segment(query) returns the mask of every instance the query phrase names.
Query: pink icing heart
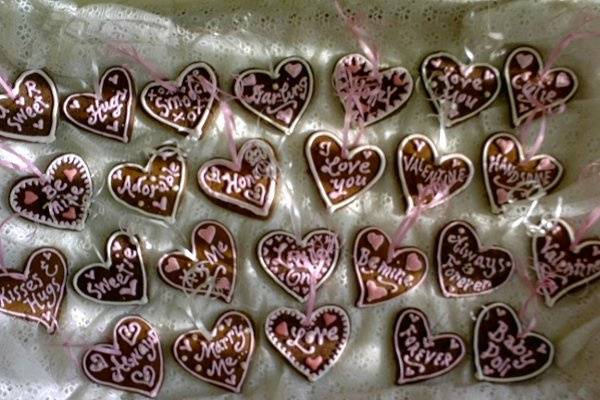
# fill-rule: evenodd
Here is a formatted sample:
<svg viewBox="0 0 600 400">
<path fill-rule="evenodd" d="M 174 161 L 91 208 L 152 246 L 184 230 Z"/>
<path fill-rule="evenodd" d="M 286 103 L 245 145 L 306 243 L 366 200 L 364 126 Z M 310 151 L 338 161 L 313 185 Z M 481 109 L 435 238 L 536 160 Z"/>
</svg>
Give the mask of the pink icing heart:
<svg viewBox="0 0 600 400">
<path fill-rule="evenodd" d="M 499 204 L 503 204 L 508 203 L 509 198 L 509 194 L 508 193 L 505 189 L 499 188 L 496 192 L 497 199 Z"/>
<path fill-rule="evenodd" d="M 374 250 L 378 250 L 379 248 L 383 243 L 385 239 L 383 236 L 373 232 L 372 232 L 367 235 L 367 239 L 368 241 L 372 246 Z"/>
<path fill-rule="evenodd" d="M 550 159 L 546 158 L 543 158 L 539 163 L 536 169 L 539 171 L 542 171 L 551 170 L 555 169 L 555 165 L 552 163 Z"/>
<path fill-rule="evenodd" d="M 252 75 L 249 75 L 242 80 L 242 85 L 245 86 L 252 86 L 256 84 L 256 77 L 254 74 L 250 74 Z"/>
<path fill-rule="evenodd" d="M 306 360 L 306 364 L 313 370 L 317 370 L 321 364 L 322 364 L 323 360 L 322 356 L 319 356 L 315 357 L 308 357 Z"/>
<path fill-rule="evenodd" d="M 293 112 L 291 108 L 287 108 L 283 110 L 281 110 L 276 114 L 276 118 L 286 123 L 290 123 L 293 117 Z"/>
<path fill-rule="evenodd" d="M 561 88 L 569 86 L 571 82 L 569 76 L 563 72 L 562 72 L 558 74 L 556 78 L 556 86 L 559 88 Z"/>
<path fill-rule="evenodd" d="M 71 207 L 70 207 L 68 211 L 65 212 L 61 215 L 66 219 L 71 220 L 75 220 L 77 216 L 76 217 L 76 213 L 75 208 Z"/>
<path fill-rule="evenodd" d="M 367 294 L 367 300 L 370 302 L 384 297 L 387 296 L 387 291 L 386 289 L 376 285 L 373 280 L 370 280 L 366 282 Z"/>
<path fill-rule="evenodd" d="M 294 63 L 292 64 L 287 64 L 284 69 L 287 72 L 294 78 L 296 78 L 302 71 L 302 65 L 298 63 Z"/>
<path fill-rule="evenodd" d="M 215 227 L 212 225 L 210 225 L 205 228 L 198 230 L 198 236 L 204 240 L 205 242 L 210 244 L 213 241 L 216 231 Z"/>
<path fill-rule="evenodd" d="M 69 181 L 70 182 L 74 181 L 73 180 L 73 179 L 77 173 L 77 170 L 75 169 L 65 169 L 64 172 L 65 175 Z"/>
<path fill-rule="evenodd" d="M 167 264 L 165 267 L 165 271 L 169 273 L 176 271 L 180 269 L 179 263 L 177 262 L 176 258 L 172 257 L 168 259 Z"/>
<path fill-rule="evenodd" d="M 281 336 L 287 337 L 288 335 L 289 337 L 288 327 L 286 323 L 284 322 L 280 322 L 275 329 L 275 333 Z"/>
<path fill-rule="evenodd" d="M 516 59 L 518 63 L 521 68 L 525 68 L 529 66 L 532 63 L 533 59 L 533 55 L 520 53 L 521 54 L 517 54 Z"/>
<path fill-rule="evenodd" d="M 329 313 L 325 313 L 323 317 L 326 325 L 330 325 L 337 320 L 337 316 L 333 314 Z"/>
<path fill-rule="evenodd" d="M 406 270 L 413 272 L 420 271 L 422 268 L 422 263 L 417 254 L 413 253 L 412 253 L 407 256 L 406 266 Z"/>
<path fill-rule="evenodd" d="M 505 155 L 511 152 L 514 148 L 514 142 L 510 140 L 502 139 L 497 139 L 495 142 L 498 147 L 500 148 L 501 152 Z"/>
<path fill-rule="evenodd" d="M 37 201 L 39 197 L 34 193 L 30 191 L 26 191 L 24 197 L 24 203 L 27 205 L 29 205 Z"/>
</svg>

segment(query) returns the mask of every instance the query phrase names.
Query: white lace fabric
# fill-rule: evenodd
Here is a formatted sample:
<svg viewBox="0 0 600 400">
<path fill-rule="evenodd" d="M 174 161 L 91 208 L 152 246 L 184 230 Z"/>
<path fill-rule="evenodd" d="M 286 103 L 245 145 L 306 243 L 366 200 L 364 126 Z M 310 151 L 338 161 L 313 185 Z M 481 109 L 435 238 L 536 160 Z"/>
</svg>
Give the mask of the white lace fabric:
<svg viewBox="0 0 600 400">
<path fill-rule="evenodd" d="M 340 130 L 344 112 L 331 87 L 331 72 L 339 56 L 360 50 L 329 1 L 259 1 L 131 0 L 113 4 L 94 4 L 90 1 L 0 0 L 0 67 L 9 78 L 31 68 L 44 68 L 57 83 L 61 98 L 76 91 L 92 91 L 99 74 L 109 66 L 128 63 L 133 69 L 138 92 L 150 79 L 141 68 L 104 48 L 107 40 L 126 40 L 173 78 L 188 64 L 200 60 L 215 67 L 221 88 L 230 91 L 234 74 L 249 68 L 270 68 L 286 56 L 301 55 L 312 65 L 316 81 L 313 99 L 293 135 L 285 137 L 233 102 L 238 140 L 255 137 L 268 139 L 278 151 L 283 175 L 273 215 L 266 221 L 250 219 L 214 205 L 200 191 L 194 177 L 202 162 L 214 157 L 229 157 L 221 118 L 214 119 L 202 140 L 193 146 L 137 109 L 132 143 L 125 145 L 80 130 L 60 119 L 55 142 L 45 145 L 10 142 L 13 147 L 43 168 L 56 156 L 67 152 L 80 154 L 89 165 L 97 194 L 84 232 L 64 232 L 18 219 L 8 224 L 2 237 L 8 264 L 21 268 L 30 252 L 40 246 L 54 246 L 66 253 L 71 274 L 103 256 L 105 239 L 122 225 L 142 237 L 149 284 L 149 304 L 137 307 L 102 306 L 78 297 L 69 285 L 56 336 L 33 324 L 0 314 L 0 399 L 132 399 L 138 396 L 96 385 L 86 379 L 78 365 L 86 345 L 109 340 L 113 324 L 125 314 L 140 314 L 158 328 L 165 356 L 165 380 L 158 399 L 235 398 L 230 393 L 193 378 L 172 360 L 171 345 L 178 335 L 196 326 L 186 311 L 191 303 L 194 318 L 208 327 L 226 310 L 239 309 L 252 316 L 257 332 L 257 346 L 243 390 L 244 398 L 311 399 L 600 399 L 598 372 L 600 368 L 600 287 L 596 283 L 563 299 L 552 309 L 541 306 L 536 329 L 549 337 L 557 347 L 556 363 L 538 379 L 517 384 L 489 384 L 475 381 L 471 350 L 456 370 L 434 380 L 396 387 L 396 363 L 392 342 L 393 323 L 402 307 L 418 307 L 428 315 L 434 331 L 455 331 L 472 344 L 473 315 L 484 304 L 502 300 L 518 308 L 529 295 L 517 277 L 490 295 L 460 300 L 442 298 L 435 276 L 434 240 L 439 229 L 452 219 L 464 219 L 475 226 L 483 242 L 503 246 L 524 260 L 530 255 L 530 243 L 523 227 L 513 228 L 511 217 L 491 215 L 480 170 L 482 145 L 488 135 L 502 130 L 511 132 L 508 101 L 504 90 L 484 113 L 446 131 L 447 144 L 440 142 L 439 127 L 419 81 L 404 110 L 368 128 L 365 141 L 383 148 L 389 163 L 382 179 L 358 201 L 329 215 L 308 172 L 302 145 L 310 133 L 319 129 Z M 416 79 L 421 60 L 434 51 L 446 50 L 461 59 L 492 63 L 501 70 L 506 54 L 519 43 L 535 46 L 545 57 L 568 28 L 573 15 L 600 11 L 596 2 L 375 0 L 368 2 L 344 2 L 348 7 L 364 12 L 366 24 L 378 44 L 384 66 L 404 65 Z M 278 306 L 303 307 L 273 282 L 259 266 L 254 249 L 264 233 L 281 228 L 303 234 L 315 228 L 331 228 L 341 236 L 342 252 L 338 267 L 318 293 L 317 304 L 337 303 L 349 312 L 352 327 L 349 345 L 338 364 L 324 377 L 311 385 L 287 363 L 264 338 L 264 318 Z M 403 199 L 395 168 L 395 151 L 402 138 L 409 133 L 424 133 L 435 141 L 440 152 L 460 152 L 470 157 L 477 170 L 470 187 L 445 207 L 428 211 L 410 233 L 405 244 L 418 246 L 427 253 L 432 267 L 421 287 L 383 305 L 366 309 L 355 308 L 358 288 L 350 254 L 356 233 L 368 223 L 392 233 L 403 216 Z M 566 172 L 561 185 L 542 203 L 550 209 L 560 197 L 565 205 L 562 215 L 577 224 L 591 205 L 589 188 L 575 183 L 582 167 L 598 157 L 597 113 L 600 106 L 600 53 L 595 39 L 575 43 L 564 52 L 556 64 L 574 69 L 582 85 L 564 114 L 550 119 L 542 152 L 552 154 L 564 164 Z M 192 228 L 203 219 L 216 219 L 232 230 L 238 246 L 239 270 L 232 304 L 196 297 L 191 299 L 160 281 L 155 264 L 165 251 L 187 246 Z M 104 185 L 107 173 L 117 162 L 145 163 L 152 149 L 170 139 L 188 147 L 189 182 L 174 226 L 155 223 L 114 202 Z M 6 194 L 19 175 L 1 170 L 0 189 Z M 6 201 L 1 202 L 0 219 L 10 215 Z M 68 340 L 70 349 L 59 345 Z"/>
</svg>

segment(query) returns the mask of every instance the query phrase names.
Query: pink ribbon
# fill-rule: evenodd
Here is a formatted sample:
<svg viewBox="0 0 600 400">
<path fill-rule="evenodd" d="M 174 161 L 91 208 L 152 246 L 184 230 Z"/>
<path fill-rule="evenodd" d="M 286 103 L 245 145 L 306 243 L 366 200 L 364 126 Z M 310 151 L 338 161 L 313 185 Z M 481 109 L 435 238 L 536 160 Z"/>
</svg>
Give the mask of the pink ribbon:
<svg viewBox="0 0 600 400">
<path fill-rule="evenodd" d="M 366 30 L 360 25 L 359 16 L 351 17 L 347 16 L 343 10 L 338 0 L 334 0 L 334 5 L 338 13 L 350 31 L 357 41 L 362 51 L 377 71 L 379 70 L 380 58 L 378 47 L 373 42 Z"/>
<path fill-rule="evenodd" d="M 406 236 L 426 209 L 431 208 L 444 202 L 448 198 L 449 190 L 449 185 L 433 182 L 426 186 L 419 188 L 418 196 L 413 207 L 409 209 L 397 229 L 393 235 L 392 241 L 388 250 L 387 261 L 389 263 L 391 262 L 394 256 L 394 251 L 401 246 Z M 428 203 L 427 201 L 428 196 L 434 196 Z"/>
<path fill-rule="evenodd" d="M 588 214 L 583 224 L 578 227 L 574 235 L 574 238 L 571 244 L 570 248 L 573 252 L 576 247 L 584 238 L 593 225 L 595 225 L 600 219 L 600 204 L 593 209 Z"/>
<path fill-rule="evenodd" d="M 13 87 L 9 80 L 1 73 L 0 74 L 0 85 L 9 97 L 12 100 L 16 100 L 17 96 Z"/>
<path fill-rule="evenodd" d="M 10 146 L 4 141 L 0 140 L 0 150 L 2 150 L 17 157 L 24 165 L 20 165 L 13 162 L 0 159 L 0 166 L 18 173 L 23 173 L 32 174 L 37 176 L 41 179 L 45 179 L 48 177 L 38 169 L 34 162 L 19 153 Z"/>
<path fill-rule="evenodd" d="M 112 50 L 128 57 L 145 69 L 149 76 L 155 81 L 172 93 L 178 92 L 178 88 L 174 83 L 170 82 L 165 73 L 156 66 L 142 57 L 138 50 L 131 45 L 121 42 L 113 41 L 106 43 L 106 46 Z"/>
<path fill-rule="evenodd" d="M 322 257 L 315 266 L 309 259 L 304 258 L 302 261 L 303 266 L 308 270 L 310 275 L 309 284 L 309 294 L 306 302 L 305 313 L 305 318 L 303 322 L 304 325 L 309 325 L 315 307 L 316 301 L 316 295 L 317 291 L 316 289 L 317 277 L 319 270 L 323 267 L 324 261 Z"/>
</svg>

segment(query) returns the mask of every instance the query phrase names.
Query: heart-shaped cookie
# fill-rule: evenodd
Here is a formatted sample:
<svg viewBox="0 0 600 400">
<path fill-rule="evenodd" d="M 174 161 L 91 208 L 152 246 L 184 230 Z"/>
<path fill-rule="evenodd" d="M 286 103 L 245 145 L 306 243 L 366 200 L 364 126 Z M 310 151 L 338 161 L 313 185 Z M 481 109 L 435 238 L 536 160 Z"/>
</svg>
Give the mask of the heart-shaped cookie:
<svg viewBox="0 0 600 400">
<path fill-rule="evenodd" d="M 187 371 L 195 377 L 201 380 L 226 389 L 236 393 L 240 392 L 249 368 L 255 346 L 255 335 L 252 321 L 243 313 L 236 311 L 228 311 L 220 316 L 214 325 L 210 338 L 205 337 L 201 330 L 195 330 L 184 333 L 177 338 L 173 346 L 174 359 Z"/>
<path fill-rule="evenodd" d="M 65 294 L 66 280 L 68 272 L 66 258 L 55 248 L 40 248 L 33 252 L 29 257 L 22 273 L 15 270 L 1 270 L 0 275 L 0 312 L 42 324 L 51 335 L 58 329 L 58 319 L 63 298 Z"/>
<path fill-rule="evenodd" d="M 162 386 L 164 371 L 162 351 L 158 332 L 144 319 L 138 316 L 126 316 L 117 322 L 113 331 L 113 343 L 97 344 L 88 349 L 82 358 L 82 368 L 86 376 L 93 382 L 121 390 L 140 394 L 152 398 L 156 397 Z"/>
<path fill-rule="evenodd" d="M 433 142 L 426 135 L 414 134 L 403 139 L 397 150 L 397 164 L 399 176 L 408 210 L 419 203 L 418 199 L 424 189 L 433 186 L 447 187 L 447 193 L 444 199 L 446 201 L 464 191 L 473 179 L 474 169 L 470 160 L 462 154 L 450 154 L 439 157 Z M 433 207 L 442 203 L 434 200 L 434 195 L 430 192 L 420 202 L 421 207 Z"/>
<path fill-rule="evenodd" d="M 360 291 L 356 306 L 361 307 L 376 305 L 395 298 L 418 286 L 426 276 L 428 265 L 427 257 L 420 249 L 413 247 L 400 247 L 394 250 L 389 260 L 389 247 L 391 242 L 386 233 L 375 227 L 362 228 L 355 238 L 354 247 L 353 262 L 359 285 Z"/>
<path fill-rule="evenodd" d="M 14 100 L 5 94 L 0 94 L 0 137 L 40 143 L 49 143 L 55 141 L 55 133 L 58 120 L 58 96 L 56 86 L 52 79 L 43 70 L 30 70 L 22 73 L 14 84 Z"/>
<path fill-rule="evenodd" d="M 100 81 L 98 93 L 102 98 L 97 98 L 97 93 L 76 93 L 67 97 L 63 104 L 63 112 L 68 121 L 80 128 L 99 135 L 115 140 L 128 143 L 131 139 L 135 116 L 135 101 L 136 97 L 134 81 L 130 73 L 126 68 L 117 66 L 106 69 Z"/>
<path fill-rule="evenodd" d="M 547 193 L 558 185 L 563 175 L 563 165 L 552 156 L 540 154 L 531 157 L 527 162 L 523 162 L 525 157 L 519 140 L 511 134 L 501 132 L 491 135 L 485 142 L 482 153 L 482 167 L 484 180 L 491 207 L 492 213 L 502 213 L 502 206 L 512 201 L 526 200 L 535 197 L 539 197 L 542 192 Z"/>
<path fill-rule="evenodd" d="M 260 139 L 249 139 L 239 149 L 236 160 L 231 160 L 217 158 L 205 162 L 198 171 L 198 180 L 200 188 L 211 200 L 220 205 L 233 211 L 256 218 L 268 218 L 275 198 L 278 175 L 278 165 L 274 150 L 268 142 Z"/>
<path fill-rule="evenodd" d="M 436 246 L 436 255 L 438 280 L 442 293 L 445 297 L 454 298 L 473 296 L 487 294 L 499 287 L 509 279 L 514 268 L 514 260 L 510 252 L 500 247 L 493 246 L 483 247 L 475 229 L 469 224 L 463 221 L 452 221 L 441 230 L 438 236 Z"/>
<path fill-rule="evenodd" d="M 393 113 L 400 110 L 407 102 L 413 91 L 413 81 L 409 72 L 404 67 L 394 67 L 377 71 L 369 60 L 361 54 L 352 54 L 342 57 L 336 64 L 332 76 L 333 87 L 345 110 L 346 114 L 350 114 L 352 126 L 368 126 L 389 116 Z"/>
<path fill-rule="evenodd" d="M 217 78 L 212 66 L 202 62 L 197 62 L 186 67 L 179 75 L 175 83 L 177 90 L 172 92 L 159 83 L 154 81 L 147 84 L 140 95 L 140 101 L 143 109 L 154 119 L 174 129 L 184 135 L 192 135 L 198 138 L 202 136 L 204 127 L 213 106 L 216 92 L 205 91 L 206 83 L 217 88 Z"/>
<path fill-rule="evenodd" d="M 504 72 L 508 88 L 508 93 L 511 106 L 512 120 L 514 126 L 519 126 L 535 112 L 535 118 L 541 117 L 542 113 L 562 106 L 573 97 L 578 87 L 578 78 L 572 70 L 565 68 L 550 68 L 542 78 L 541 73 L 544 67 L 542 59 L 538 51 L 530 47 L 518 47 L 511 52 L 505 62 Z"/>
<path fill-rule="evenodd" d="M 201 221 L 195 228 L 191 236 L 192 251 L 177 251 L 164 254 L 158 262 L 158 271 L 161 277 L 168 285 L 188 293 L 204 295 L 210 293 L 210 296 L 229 303 L 232 299 L 236 280 L 237 262 L 237 253 L 234 239 L 231 232 L 218 221 Z"/>
<path fill-rule="evenodd" d="M 89 300 L 103 304 L 125 305 L 134 304 L 145 304 L 147 300 L 146 272 L 144 266 L 140 244 L 137 238 L 125 232 L 117 231 L 111 235 L 107 242 L 106 247 L 107 261 L 102 264 L 94 264 L 84 267 L 76 273 L 73 279 L 73 286 L 79 295 Z"/>
<path fill-rule="evenodd" d="M 309 296 L 311 275 L 309 267 L 319 267 L 315 279 L 315 288 L 318 289 L 329 277 L 336 267 L 339 255 L 339 241 L 335 233 L 325 229 L 318 229 L 310 232 L 300 239 L 285 231 L 273 231 L 264 236 L 257 245 L 257 252 L 259 263 L 274 281 L 297 300 L 304 303 Z"/>
<path fill-rule="evenodd" d="M 561 298 L 570 292 L 600 278 L 600 240 L 596 239 L 583 240 L 572 249 L 572 243 L 574 239 L 574 234 L 572 228 L 566 221 L 558 219 L 553 222 L 553 226 L 543 235 L 537 236 L 532 239 L 532 247 L 535 270 L 539 281 L 548 281 L 542 288 L 547 306 L 551 307 Z"/>
<path fill-rule="evenodd" d="M 296 125 L 304 113 L 312 97 L 314 80 L 311 68 L 307 61 L 299 57 L 289 57 L 280 62 L 272 72 L 266 70 L 252 69 L 241 72 L 236 79 L 234 85 L 234 92 L 239 102 L 247 109 L 286 134 L 292 133 Z"/>
<path fill-rule="evenodd" d="M 552 364 L 554 355 L 554 346 L 546 337 L 534 332 L 524 333 L 519 319 L 513 308 L 503 303 L 494 303 L 483 307 L 476 320 L 474 334 L 474 357 L 477 379 L 485 381 L 506 383 L 530 379 L 542 373 Z"/>
<path fill-rule="evenodd" d="M 145 167 L 132 163 L 117 164 L 108 174 L 108 189 L 116 201 L 149 217 L 165 220 L 170 223 L 174 222 L 180 202 L 186 183 L 186 169 L 185 160 L 180 149 L 176 145 L 168 144 L 157 147 Z"/>
<path fill-rule="evenodd" d="M 339 359 L 348 343 L 350 332 L 350 320 L 345 310 L 338 306 L 328 305 L 315 309 L 308 321 L 303 313 L 295 309 L 282 307 L 272 312 L 267 318 L 265 324 L 265 330 L 267 338 L 271 343 L 288 361 L 292 366 L 312 382 L 317 380 L 327 372 Z"/>
<path fill-rule="evenodd" d="M 496 98 L 500 90 L 501 84 L 499 71 L 490 64 L 476 63 L 467 65 L 463 64 L 451 54 L 443 52 L 438 52 L 428 56 L 421 65 L 421 76 L 426 90 L 437 113 L 441 115 L 446 127 L 451 127 L 478 114 L 490 105 Z"/>
<path fill-rule="evenodd" d="M 448 373 L 460 363 L 466 354 L 464 340 L 456 333 L 444 333 L 432 336 L 427 316 L 421 311 L 415 308 L 406 308 L 399 315 L 396 322 L 394 333 L 394 345 L 399 368 L 399 373 L 397 383 L 400 385 L 427 380 Z"/>
<path fill-rule="evenodd" d="M 310 170 L 317 185 L 319 192 L 329 211 L 334 211 L 351 203 L 361 194 L 367 191 L 379 180 L 385 169 L 386 162 L 384 153 L 378 147 L 369 145 L 355 147 L 347 153 L 347 157 L 343 157 L 342 144 L 336 136 L 326 131 L 319 131 L 311 135 L 305 143 L 305 154 Z"/>
<path fill-rule="evenodd" d="M 22 217 L 34 222 L 57 228 L 81 231 L 84 227 L 91 201 L 92 193 L 92 182 L 89 170 L 82 158 L 74 154 L 65 154 L 54 159 L 48 167 L 44 178 L 36 177 L 29 177 L 19 180 L 12 188 L 9 197 L 9 202 L 12 209 Z"/>
</svg>

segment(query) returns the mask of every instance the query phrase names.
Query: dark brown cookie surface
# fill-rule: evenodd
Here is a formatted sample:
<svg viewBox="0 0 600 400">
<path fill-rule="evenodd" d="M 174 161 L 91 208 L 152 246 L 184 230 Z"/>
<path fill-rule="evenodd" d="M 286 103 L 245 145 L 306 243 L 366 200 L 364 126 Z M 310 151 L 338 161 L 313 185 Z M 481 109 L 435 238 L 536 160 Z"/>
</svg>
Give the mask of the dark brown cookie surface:
<svg viewBox="0 0 600 400">
<path fill-rule="evenodd" d="M 476 378 L 480 380 L 503 383 L 521 381 L 530 379 L 542 373 L 552 364 L 554 356 L 554 348 L 552 344 L 546 337 L 534 332 L 524 333 L 517 315 L 511 307 L 503 303 L 494 303 L 483 307 L 476 320 L 474 334 L 474 356 L 476 371 Z"/>
<path fill-rule="evenodd" d="M 466 65 L 462 63 L 452 55 L 444 52 L 439 52 L 430 55 L 424 60 L 421 66 L 421 75 L 424 86 L 438 113 L 442 115 L 446 127 L 451 127 L 476 115 L 485 109 L 496 99 L 501 87 L 500 74 L 496 68 L 489 64 L 477 63 Z"/>
<path fill-rule="evenodd" d="M 251 139 L 246 141 L 238 151 L 236 160 L 230 160 L 217 158 L 205 162 L 198 171 L 198 181 L 200 188 L 211 200 L 224 207 L 248 216 L 265 219 L 269 216 L 274 202 L 279 174 L 279 169 L 274 150 L 269 143 L 261 139 Z"/>
<path fill-rule="evenodd" d="M 239 102 L 247 109 L 286 134 L 292 133 L 296 125 L 304 113 L 312 97 L 314 80 L 311 68 L 307 61 L 299 57 L 290 57 L 281 61 L 272 72 L 266 70 L 252 69 L 241 72 L 236 79 L 234 85 L 234 92 Z"/>
<path fill-rule="evenodd" d="M 135 101 L 136 97 L 134 81 L 129 71 L 125 67 L 110 67 L 105 71 L 99 83 L 99 93 L 76 93 L 67 97 L 63 104 L 63 112 L 68 121 L 80 128 L 99 135 L 115 140 L 128 143 L 131 139 L 135 116 Z"/>
<path fill-rule="evenodd" d="M 322 198 L 328 209 L 332 212 L 353 202 L 360 195 L 368 190 L 377 182 L 384 172 L 386 163 L 385 156 L 382 150 L 375 146 L 368 145 L 352 147 L 345 158 L 341 141 L 329 131 L 319 131 L 311 135 L 305 143 L 305 155 L 311 172 Z"/>
<path fill-rule="evenodd" d="M 81 231 L 84 227 L 91 201 L 92 193 L 92 183 L 90 171 L 82 158 L 74 154 L 67 154 L 58 157 L 52 161 L 46 170 L 45 177 L 29 177 L 21 179 L 12 187 L 9 197 L 9 202 L 12 209 L 22 217 L 28 220 L 56 228 Z"/>
<path fill-rule="evenodd" d="M 125 232 L 117 231 L 111 235 L 106 244 L 106 250 L 107 258 L 105 264 L 94 264 L 84 267 L 76 273 L 73 279 L 73 286 L 79 295 L 87 299 L 103 304 L 123 305 L 132 304 L 145 304 L 147 300 L 147 284 L 145 267 L 143 261 L 140 244 L 137 238 Z"/>
<path fill-rule="evenodd" d="M 6 94 L 0 94 L 0 137 L 40 143 L 48 143 L 54 141 L 56 128 L 58 121 L 58 96 L 56 86 L 52 79 L 43 70 L 31 70 L 22 73 L 15 82 L 13 92 L 16 98 L 12 99 Z"/>
<path fill-rule="evenodd" d="M 140 101 L 143 108 L 151 117 L 185 135 L 193 135 L 200 138 L 203 133 L 203 129 L 214 103 L 216 90 L 209 90 L 211 85 L 217 88 L 217 77 L 212 67 L 202 61 L 188 65 L 180 74 L 174 84 L 178 90 L 171 92 L 158 82 L 151 82 L 145 86 L 140 96 Z"/>
<path fill-rule="evenodd" d="M 442 293 L 445 297 L 457 298 L 487 294 L 499 287 L 509 279 L 515 266 L 513 257 L 507 250 L 496 246 L 483 246 L 474 228 L 469 224 L 463 221 L 452 221 L 441 230 L 438 236 L 436 246 L 437 275 Z"/>
<path fill-rule="evenodd" d="M 85 352 L 82 361 L 82 368 L 86 376 L 93 382 L 121 390 L 140 394 L 153 398 L 157 396 L 163 383 L 164 369 L 162 352 L 158 332 L 145 320 L 138 316 L 127 316 L 117 322 L 113 330 L 113 342 L 94 345 Z"/>
<path fill-rule="evenodd" d="M 191 239 L 192 251 L 177 251 L 164 254 L 158 262 L 158 271 L 162 279 L 171 286 L 188 293 L 210 296 L 230 303 L 233 295 L 237 272 L 237 253 L 234 239 L 230 231 L 223 225 L 216 221 L 203 221 L 194 228 Z"/>
<path fill-rule="evenodd" d="M 55 248 L 40 248 L 31 254 L 22 273 L 15 270 L 0 270 L 0 312 L 42 324 L 51 335 L 58 330 L 58 318 L 65 293 L 67 274 L 67 262 L 63 255 Z"/>
<path fill-rule="evenodd" d="M 255 335 L 252 321 L 244 314 L 236 311 L 228 311 L 219 317 L 211 332 L 211 337 L 207 338 L 200 330 L 194 330 L 180 335 L 176 340 L 173 346 L 174 358 L 182 367 L 196 378 L 237 393 L 241 391 L 255 347 Z"/>
<path fill-rule="evenodd" d="M 167 144 L 156 148 L 145 167 L 132 163 L 117 164 L 108 174 L 108 188 L 113 197 L 120 203 L 145 215 L 171 222 L 175 220 L 178 208 L 185 189 L 186 179 L 186 165 L 180 149 L 173 145 Z"/>
</svg>

